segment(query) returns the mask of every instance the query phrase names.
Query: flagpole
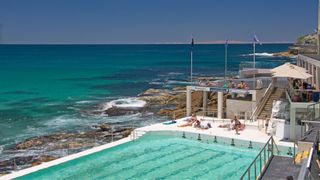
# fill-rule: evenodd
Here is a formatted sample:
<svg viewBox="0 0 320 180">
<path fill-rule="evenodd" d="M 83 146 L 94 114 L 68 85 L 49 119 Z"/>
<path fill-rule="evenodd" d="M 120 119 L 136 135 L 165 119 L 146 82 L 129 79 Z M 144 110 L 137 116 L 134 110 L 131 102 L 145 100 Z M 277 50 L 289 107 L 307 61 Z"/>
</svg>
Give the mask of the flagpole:
<svg viewBox="0 0 320 180">
<path fill-rule="evenodd" d="M 255 47 L 256 44 L 254 39 L 253 44 L 253 91 L 256 87 L 255 86 L 256 82 L 255 81 L 256 78 L 255 75 L 256 71 L 255 73 L 256 67 L 256 61 L 255 63 L 256 59 L 256 55 L 255 50 L 256 52 Z"/>
<path fill-rule="evenodd" d="M 193 80 L 193 47 L 191 48 L 190 59 L 191 65 L 190 74 L 191 74 L 190 78 L 190 82 L 194 81 Z"/>
<path fill-rule="evenodd" d="M 194 41 L 193 36 L 191 40 L 191 44 L 190 59 L 190 65 L 191 63 L 190 68 L 190 81 L 192 84 L 193 80 L 193 55 L 194 45 Z"/>
<path fill-rule="evenodd" d="M 228 52 L 227 47 L 228 45 L 226 41 L 225 48 L 225 67 L 224 80 L 226 84 L 226 80 L 227 68 L 227 57 L 228 59 L 227 54 Z"/>
</svg>

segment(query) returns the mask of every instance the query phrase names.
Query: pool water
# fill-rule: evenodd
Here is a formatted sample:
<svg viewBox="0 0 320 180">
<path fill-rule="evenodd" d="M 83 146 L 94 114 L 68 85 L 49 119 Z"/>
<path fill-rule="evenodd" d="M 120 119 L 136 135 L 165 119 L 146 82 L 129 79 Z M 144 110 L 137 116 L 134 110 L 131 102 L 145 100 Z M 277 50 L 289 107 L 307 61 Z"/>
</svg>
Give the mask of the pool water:
<svg viewBox="0 0 320 180">
<path fill-rule="evenodd" d="M 238 179 L 242 175 L 259 152 L 259 149 L 252 149 L 236 147 L 229 145 L 225 145 L 214 143 L 209 143 L 172 136 L 166 135 L 161 135 L 147 134 L 136 141 L 130 142 L 83 157 L 58 165 L 29 174 L 17 179 Z"/>
</svg>

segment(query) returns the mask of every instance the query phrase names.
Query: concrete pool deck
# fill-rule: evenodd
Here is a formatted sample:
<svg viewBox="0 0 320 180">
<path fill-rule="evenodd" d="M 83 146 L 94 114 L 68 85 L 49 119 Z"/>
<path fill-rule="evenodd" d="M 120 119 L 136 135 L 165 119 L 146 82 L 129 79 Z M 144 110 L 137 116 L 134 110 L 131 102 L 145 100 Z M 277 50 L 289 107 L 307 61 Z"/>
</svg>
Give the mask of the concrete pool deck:
<svg viewBox="0 0 320 180">
<path fill-rule="evenodd" d="M 218 136 L 222 137 L 238 139 L 240 140 L 257 142 L 261 143 L 265 143 L 269 140 L 270 136 L 258 129 L 258 121 L 252 122 L 245 121 L 246 126 L 246 127 L 243 131 L 239 131 L 240 135 L 236 135 L 235 130 L 228 130 L 228 128 L 219 128 L 218 126 L 222 124 L 226 124 L 232 120 L 229 119 L 219 120 L 206 117 L 201 119 L 201 124 L 204 125 L 210 122 L 212 128 L 205 130 L 195 128 L 190 126 L 188 127 L 178 127 L 178 125 L 184 124 L 187 118 L 183 118 L 175 121 L 178 123 L 166 125 L 160 123 L 136 129 L 136 131 L 146 131 L 144 132 L 153 131 L 177 131 L 204 134 L 214 136 Z M 283 141 L 275 136 L 274 137 L 275 143 L 279 146 L 293 147 L 293 142 Z M 241 120 L 242 123 L 245 122 Z"/>
<path fill-rule="evenodd" d="M 205 124 L 209 122 L 212 126 L 212 128 L 205 130 L 198 129 L 191 127 L 178 127 L 178 125 L 184 124 L 186 118 L 178 119 L 176 124 L 165 125 L 161 123 L 156 124 L 135 129 L 134 132 L 136 133 L 141 132 L 164 131 L 177 131 L 195 133 L 199 134 L 203 134 L 222 137 L 231 138 L 247 141 L 257 142 L 262 143 L 266 143 L 270 137 L 270 136 L 266 134 L 258 129 L 258 122 L 246 122 L 246 127 L 244 131 L 240 131 L 240 135 L 236 135 L 234 130 L 229 130 L 226 128 L 219 128 L 218 126 L 223 123 L 228 123 L 231 119 L 219 120 L 206 117 L 202 117 L 201 123 Z M 15 171 L 8 175 L 0 176 L 0 180 L 14 179 L 49 167 L 64 163 L 68 161 L 72 160 L 88 155 L 122 144 L 129 142 L 134 140 L 140 136 L 134 136 L 133 132 L 129 137 L 113 142 L 99 146 L 77 153 L 60 158 L 52 161 L 46 162 L 36 166 L 17 171 Z M 280 146 L 293 147 L 293 142 L 288 142 L 282 141 L 278 138 L 274 137 L 276 144 Z"/>
</svg>

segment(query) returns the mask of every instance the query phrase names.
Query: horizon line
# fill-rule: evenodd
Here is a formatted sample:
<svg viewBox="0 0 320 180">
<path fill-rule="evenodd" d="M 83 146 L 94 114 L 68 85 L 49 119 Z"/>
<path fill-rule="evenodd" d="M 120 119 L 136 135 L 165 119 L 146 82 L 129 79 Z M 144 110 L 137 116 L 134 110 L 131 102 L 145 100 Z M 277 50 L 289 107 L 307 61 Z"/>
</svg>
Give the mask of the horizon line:
<svg viewBox="0 0 320 180">
<path fill-rule="evenodd" d="M 155 42 L 153 43 L 0 43 L 0 45 L 187 45 L 191 43 L 181 42 Z M 290 41 L 267 41 L 263 42 L 260 43 L 264 44 L 293 44 L 296 42 Z M 219 45 L 225 44 L 225 41 L 213 41 L 211 42 L 196 42 L 193 44 L 204 45 L 208 45 L 221 44 Z M 253 44 L 253 42 L 235 41 L 228 41 L 228 44 Z"/>
</svg>

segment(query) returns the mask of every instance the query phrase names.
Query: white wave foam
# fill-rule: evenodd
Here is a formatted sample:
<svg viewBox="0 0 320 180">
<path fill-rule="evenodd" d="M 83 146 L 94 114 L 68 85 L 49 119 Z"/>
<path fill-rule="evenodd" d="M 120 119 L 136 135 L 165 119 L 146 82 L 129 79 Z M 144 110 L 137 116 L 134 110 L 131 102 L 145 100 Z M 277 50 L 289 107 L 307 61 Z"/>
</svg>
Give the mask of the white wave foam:
<svg viewBox="0 0 320 180">
<path fill-rule="evenodd" d="M 76 104 L 87 104 L 92 102 L 93 101 L 88 101 L 84 100 L 82 101 L 77 101 Z"/>
<path fill-rule="evenodd" d="M 183 75 L 183 73 L 175 72 L 169 72 L 168 75 Z"/>
<path fill-rule="evenodd" d="M 163 82 L 151 82 L 148 84 L 155 85 L 163 85 L 165 83 Z"/>
<path fill-rule="evenodd" d="M 102 109 L 105 110 L 109 109 L 113 107 L 121 108 L 126 109 L 142 108 L 143 107 L 146 105 L 146 102 L 138 99 L 136 98 L 125 98 L 123 99 L 119 99 L 108 102 L 104 104 L 103 105 Z"/>
<path fill-rule="evenodd" d="M 261 56 L 268 57 L 272 57 L 275 55 L 272 53 L 262 52 L 264 53 L 255 53 L 256 56 Z M 255 54 L 248 54 L 248 56 L 252 56 Z M 246 55 L 245 54 L 245 56 L 246 56 Z"/>
<path fill-rule="evenodd" d="M 81 119 L 79 118 L 66 115 L 62 115 L 54 118 L 44 123 L 47 126 L 51 129 L 60 128 L 68 127 L 78 125 L 83 125 L 89 123 L 84 121 L 86 121 L 86 119 Z M 34 130 L 31 128 L 30 126 L 30 130 Z"/>
<path fill-rule="evenodd" d="M 190 84 L 190 82 L 184 81 L 168 80 L 170 81 L 167 81 L 167 84 Z"/>
</svg>

